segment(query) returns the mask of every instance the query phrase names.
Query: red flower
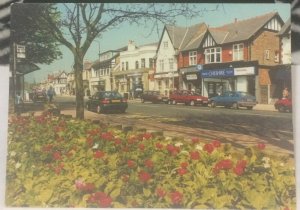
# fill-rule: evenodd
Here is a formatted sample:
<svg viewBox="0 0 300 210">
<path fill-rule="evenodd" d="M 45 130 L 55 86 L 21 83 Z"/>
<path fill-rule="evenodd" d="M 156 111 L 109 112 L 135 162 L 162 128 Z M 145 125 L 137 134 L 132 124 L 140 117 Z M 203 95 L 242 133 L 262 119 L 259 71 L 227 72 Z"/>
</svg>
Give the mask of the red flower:
<svg viewBox="0 0 300 210">
<path fill-rule="evenodd" d="M 145 145 L 143 144 L 139 144 L 139 149 L 143 151 L 145 149 Z"/>
<path fill-rule="evenodd" d="M 187 168 L 188 164 L 187 162 L 184 162 L 179 165 L 183 168 Z"/>
<path fill-rule="evenodd" d="M 114 137 L 112 133 L 110 132 L 106 132 L 101 134 L 101 138 L 108 141 L 114 140 Z"/>
<path fill-rule="evenodd" d="M 81 180 L 76 180 L 75 183 L 76 189 L 84 192 L 91 192 L 95 189 L 95 185 L 92 183 L 85 183 Z"/>
<path fill-rule="evenodd" d="M 203 150 L 209 153 L 210 155 L 214 150 L 214 146 L 211 144 L 205 144 Z"/>
<path fill-rule="evenodd" d="M 129 160 L 128 159 L 127 164 L 129 168 L 134 168 L 135 166 L 135 162 L 131 160 Z"/>
<path fill-rule="evenodd" d="M 93 194 L 88 198 L 87 202 L 94 203 L 98 204 L 99 207 L 105 208 L 110 207 L 112 202 L 112 198 L 105 194 L 106 193 L 101 192 L 97 192 Z"/>
<path fill-rule="evenodd" d="M 179 193 L 181 192 L 176 191 L 171 193 L 170 192 L 170 196 L 173 204 L 176 205 L 180 204 L 181 203 L 183 198 L 183 194 Z"/>
<path fill-rule="evenodd" d="M 192 151 L 191 153 L 190 151 L 190 156 L 192 160 L 199 160 L 200 158 L 200 153 L 197 151 Z"/>
<path fill-rule="evenodd" d="M 186 168 L 179 168 L 177 171 L 180 176 L 181 174 L 181 176 L 187 173 L 188 172 Z"/>
<path fill-rule="evenodd" d="M 260 150 L 264 150 L 266 146 L 264 143 L 259 143 L 258 145 L 257 143 L 257 148 Z"/>
<path fill-rule="evenodd" d="M 237 163 L 235 168 L 233 168 L 233 172 L 237 175 L 239 176 L 243 174 L 245 170 L 247 163 L 247 161 L 245 160 L 239 160 Z"/>
<path fill-rule="evenodd" d="M 152 138 L 152 134 L 150 133 L 144 133 L 143 135 L 143 139 L 147 140 L 151 138 Z"/>
<path fill-rule="evenodd" d="M 149 159 L 145 161 L 144 164 L 145 166 L 149 168 L 153 168 L 154 166 L 153 161 Z"/>
<path fill-rule="evenodd" d="M 105 156 L 105 153 L 99 150 L 97 150 L 96 152 L 95 150 L 94 157 L 96 159 L 100 159 Z"/>
<path fill-rule="evenodd" d="M 156 142 L 156 148 L 159 149 L 163 149 L 163 145 L 162 144 L 158 142 L 157 144 Z"/>
<path fill-rule="evenodd" d="M 179 153 L 180 152 L 180 148 L 170 144 L 168 146 L 167 144 L 167 149 L 169 152 L 170 153 L 173 155 L 175 155 Z"/>
<path fill-rule="evenodd" d="M 245 160 L 239 160 L 236 165 L 237 167 L 241 167 L 245 168 L 247 164 L 247 161 Z"/>
<path fill-rule="evenodd" d="M 166 191 L 165 191 L 161 188 L 157 188 L 156 192 L 157 196 L 161 198 L 165 197 L 166 193 Z"/>
<path fill-rule="evenodd" d="M 220 141 L 217 140 L 213 140 L 212 143 L 212 145 L 216 148 L 220 147 L 221 145 Z"/>
<path fill-rule="evenodd" d="M 137 141 L 137 137 L 135 136 L 130 136 L 128 139 L 128 144 L 135 144 Z"/>
<path fill-rule="evenodd" d="M 119 139 L 116 139 L 115 141 L 115 145 L 121 145 L 122 143 L 123 142 Z"/>
<path fill-rule="evenodd" d="M 198 137 L 194 137 L 191 139 L 193 144 L 196 144 L 200 142 L 200 139 Z"/>
<path fill-rule="evenodd" d="M 93 146 L 94 142 L 92 138 L 90 137 L 89 136 L 86 140 L 87 143 L 89 147 Z"/>
<path fill-rule="evenodd" d="M 144 171 L 141 171 L 139 174 L 139 178 L 141 182 L 146 183 L 151 179 L 151 175 L 148 173 Z"/>
<path fill-rule="evenodd" d="M 57 151 L 53 153 L 53 157 L 55 160 L 59 160 L 62 159 L 61 153 Z"/>
<path fill-rule="evenodd" d="M 221 170 L 227 170 L 232 168 L 233 166 L 233 164 L 231 160 L 227 159 L 223 160 L 222 160 L 217 163 L 214 168 L 214 172 L 217 173 Z"/>
</svg>

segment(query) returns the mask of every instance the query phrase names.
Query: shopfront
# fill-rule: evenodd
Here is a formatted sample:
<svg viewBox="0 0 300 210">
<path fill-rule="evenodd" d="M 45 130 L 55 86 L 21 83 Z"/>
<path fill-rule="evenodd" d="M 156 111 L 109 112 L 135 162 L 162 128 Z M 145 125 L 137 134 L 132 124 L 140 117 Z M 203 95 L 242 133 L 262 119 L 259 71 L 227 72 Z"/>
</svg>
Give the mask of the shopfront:
<svg viewBox="0 0 300 210">
<path fill-rule="evenodd" d="M 180 69 L 180 76 L 181 82 L 180 81 L 181 86 L 180 89 L 194 91 L 201 93 L 202 91 L 202 80 L 201 75 L 200 73 L 202 69 L 202 65 L 198 65 L 198 66 L 189 67 Z"/>
<path fill-rule="evenodd" d="M 161 92 L 163 94 L 167 96 L 170 90 L 179 89 L 179 76 L 178 72 L 170 72 L 168 73 L 158 73 L 154 74 L 154 79 L 155 81 L 154 86 L 154 90 L 157 90 Z"/>
<path fill-rule="evenodd" d="M 232 67 L 216 69 L 204 69 L 200 72 L 202 79 L 202 95 L 209 97 L 212 97 L 223 93 L 227 91 L 241 91 L 248 92 L 253 95 L 255 95 L 255 79 L 256 71 L 254 65 L 249 67 L 235 67 L 237 68 Z"/>
</svg>

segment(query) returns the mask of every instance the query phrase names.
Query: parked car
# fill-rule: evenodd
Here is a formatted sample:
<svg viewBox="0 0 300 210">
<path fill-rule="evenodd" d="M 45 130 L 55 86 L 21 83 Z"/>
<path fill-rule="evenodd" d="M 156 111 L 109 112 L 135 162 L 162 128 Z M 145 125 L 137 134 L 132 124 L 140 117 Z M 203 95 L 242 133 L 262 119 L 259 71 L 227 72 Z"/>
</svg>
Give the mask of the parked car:
<svg viewBox="0 0 300 210">
<path fill-rule="evenodd" d="M 277 100 L 274 105 L 275 106 L 275 110 L 276 109 L 280 112 L 292 112 L 292 99 L 290 98 L 284 98 Z"/>
<path fill-rule="evenodd" d="M 250 110 L 257 104 L 256 97 L 246 92 L 238 91 L 229 91 L 220 95 L 213 97 L 209 99 L 212 108 L 213 107 L 220 106 L 224 106 L 228 108 L 232 107 L 233 108 L 237 109 L 241 107 L 245 107 Z"/>
<path fill-rule="evenodd" d="M 178 103 L 183 103 L 186 105 L 190 105 L 192 106 L 197 105 L 201 104 L 199 105 L 207 106 L 208 104 L 208 98 L 201 95 L 193 91 L 183 90 L 179 90 L 181 91 L 172 91 L 169 96 L 169 104 L 173 104 L 174 105 Z"/>
<path fill-rule="evenodd" d="M 92 111 L 96 111 L 94 112 L 100 113 L 108 111 L 118 111 L 122 113 L 124 113 L 128 107 L 127 100 L 128 99 L 123 98 L 121 94 L 116 91 L 99 91 L 101 92 L 97 92 L 92 96 L 88 98 L 90 99 L 86 102 L 86 106 L 87 110 Z"/>
<path fill-rule="evenodd" d="M 148 101 L 153 103 L 157 103 L 161 102 L 168 103 L 168 97 L 161 94 L 160 91 L 144 91 L 144 92 L 141 96 L 141 102 L 143 103 Z"/>
<path fill-rule="evenodd" d="M 46 92 L 42 90 L 36 90 L 32 95 L 32 100 L 34 103 L 39 102 L 46 102 L 48 100 L 47 97 Z"/>
</svg>

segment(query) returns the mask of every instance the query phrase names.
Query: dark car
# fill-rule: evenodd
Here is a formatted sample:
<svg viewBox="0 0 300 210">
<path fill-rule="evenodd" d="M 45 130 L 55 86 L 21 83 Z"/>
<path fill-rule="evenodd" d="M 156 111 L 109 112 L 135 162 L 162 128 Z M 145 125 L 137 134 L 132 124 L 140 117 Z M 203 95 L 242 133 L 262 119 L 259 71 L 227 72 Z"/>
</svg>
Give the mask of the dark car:
<svg viewBox="0 0 300 210">
<path fill-rule="evenodd" d="M 178 90 L 176 91 L 172 91 L 169 96 L 169 104 L 173 104 L 174 105 L 178 103 L 183 103 L 186 105 L 195 106 L 193 105 L 198 105 L 207 106 L 208 104 L 208 98 L 203 96 L 200 94 L 193 91 L 183 90 Z"/>
<path fill-rule="evenodd" d="M 292 99 L 288 98 L 283 98 L 278 100 L 277 100 L 274 105 L 275 109 L 276 109 L 280 112 L 292 112 Z"/>
<path fill-rule="evenodd" d="M 148 101 L 154 103 L 160 103 L 158 102 L 168 103 L 168 97 L 161 94 L 160 91 L 144 91 L 144 92 L 141 96 L 141 102 L 143 103 Z"/>
<path fill-rule="evenodd" d="M 257 104 L 256 97 L 246 92 L 238 91 L 229 91 L 217 96 L 213 97 L 209 99 L 211 106 L 211 107 L 222 106 L 229 108 L 231 107 L 237 109 L 241 107 L 245 107 L 250 110 L 251 109 Z"/>
<path fill-rule="evenodd" d="M 89 97 L 89 99 L 86 104 L 86 108 L 90 111 L 94 111 L 98 113 L 102 113 L 108 111 L 115 111 L 123 113 L 125 112 L 128 106 L 127 101 L 127 99 L 123 98 L 121 94 L 115 91 L 99 91 L 101 92 L 97 92 L 91 97 Z"/>
<path fill-rule="evenodd" d="M 47 100 L 47 96 L 45 91 L 41 90 L 36 90 L 32 95 L 32 100 L 34 103 L 39 102 L 46 102 Z"/>
</svg>

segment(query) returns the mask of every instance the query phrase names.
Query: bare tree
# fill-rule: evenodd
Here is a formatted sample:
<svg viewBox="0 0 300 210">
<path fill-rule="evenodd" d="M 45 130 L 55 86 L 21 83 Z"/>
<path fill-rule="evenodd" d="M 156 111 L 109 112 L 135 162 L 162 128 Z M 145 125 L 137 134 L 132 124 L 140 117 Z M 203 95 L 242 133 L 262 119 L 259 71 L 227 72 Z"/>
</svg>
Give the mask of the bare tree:
<svg viewBox="0 0 300 210">
<path fill-rule="evenodd" d="M 52 9 L 41 18 L 49 24 L 49 29 L 57 41 L 68 48 L 72 53 L 74 57 L 74 64 L 76 91 L 76 118 L 83 119 L 84 117 L 84 97 L 82 73 L 83 69 L 83 62 L 85 55 L 93 41 L 96 38 L 107 31 L 125 22 L 132 24 L 151 24 L 150 30 L 156 30 L 157 23 L 170 24 L 174 24 L 177 17 L 184 16 L 187 18 L 193 18 L 197 16 L 201 16 L 209 10 L 190 4 L 157 4 L 153 3 L 143 4 L 115 4 L 103 3 L 95 4 L 80 3 L 76 4 L 51 5 Z"/>
</svg>

